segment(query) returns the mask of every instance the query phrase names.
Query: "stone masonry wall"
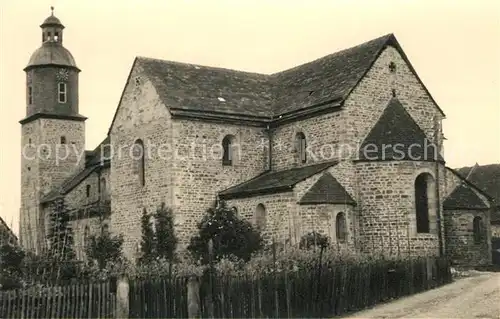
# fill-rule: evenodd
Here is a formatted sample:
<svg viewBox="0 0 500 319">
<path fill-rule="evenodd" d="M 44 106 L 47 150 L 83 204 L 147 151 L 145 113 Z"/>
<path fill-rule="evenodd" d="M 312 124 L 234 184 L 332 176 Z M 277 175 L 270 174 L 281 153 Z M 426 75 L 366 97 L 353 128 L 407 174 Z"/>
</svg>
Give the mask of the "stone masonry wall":
<svg viewBox="0 0 500 319">
<path fill-rule="evenodd" d="M 446 236 L 448 255 L 453 263 L 461 265 L 466 265 L 470 266 L 491 264 L 491 234 L 488 227 L 485 227 L 485 231 L 483 239 L 479 243 L 474 242 L 473 219 L 477 216 L 481 218 L 484 226 L 490 225 L 490 219 L 489 212 L 485 212 L 461 210 L 448 211 L 445 212 Z"/>
<path fill-rule="evenodd" d="M 43 217 L 40 213 L 39 201 L 40 197 L 48 193 L 83 167 L 83 152 L 85 144 L 85 126 L 84 122 L 54 119 L 39 119 L 22 126 L 22 136 L 21 179 L 22 183 L 21 188 L 21 241 L 23 246 L 32 249 L 38 249 L 35 244 L 40 245 L 44 243 L 43 224 Z M 66 138 L 66 144 L 60 144 L 62 135 Z"/>
<path fill-rule="evenodd" d="M 397 97 L 412 117 L 426 134 L 430 141 L 434 141 L 433 137 L 434 131 L 433 117 L 437 116 L 440 125 L 442 120 L 441 114 L 423 87 L 394 47 L 388 46 L 380 55 L 366 75 L 348 97 L 342 110 L 332 113 L 283 125 L 276 129 L 273 138 L 273 169 L 280 169 L 308 165 L 312 163 L 349 157 L 357 158 L 357 150 L 379 118 L 392 96 L 392 92 L 394 88 Z M 300 163 L 297 155 L 294 151 L 294 141 L 296 132 L 301 132 L 305 134 L 309 150 L 306 164 Z M 389 69 L 390 62 L 394 62 L 397 70 L 392 74 Z"/>
<path fill-rule="evenodd" d="M 378 162 L 368 163 L 358 162 L 356 166 L 359 189 L 360 233 L 361 248 L 365 251 L 375 251 L 391 255 L 399 254 L 424 255 L 439 255 L 439 245 L 437 223 L 437 206 L 433 205 L 436 201 L 435 196 L 429 195 L 429 200 L 431 204 L 429 211 L 430 233 L 416 233 L 415 192 L 414 183 L 417 176 L 422 173 L 429 173 L 435 180 L 436 172 L 435 163 L 421 162 L 391 161 L 393 162 Z M 441 164 L 439 183 L 442 194 L 443 182 L 443 168 Z M 444 226 L 441 222 L 441 230 L 444 240 Z"/>
<path fill-rule="evenodd" d="M 337 147 L 345 142 L 344 138 L 345 128 L 344 124 L 346 112 L 344 110 L 295 122 L 283 125 L 275 129 L 273 133 L 273 160 L 272 165 L 273 169 L 278 170 L 286 169 L 294 167 L 306 166 L 315 163 L 327 161 L 332 161 L 340 158 Z M 306 163 L 302 163 L 299 155 L 295 150 L 295 137 L 298 132 L 302 132 L 305 136 L 308 150 Z"/>
<path fill-rule="evenodd" d="M 345 141 L 351 145 L 352 149 L 358 149 L 361 144 L 379 119 L 383 111 L 392 97 L 392 90 L 395 90 L 396 96 L 413 119 L 425 133 L 430 141 L 434 142 L 434 117 L 438 118 L 440 126 L 443 117 L 423 87 L 395 48 L 388 46 L 380 55 L 371 68 L 346 100 L 344 107 L 347 113 L 344 125 Z M 392 61 L 396 66 L 396 70 L 393 74 L 388 67 Z M 442 142 L 441 137 L 438 142 Z"/>
<path fill-rule="evenodd" d="M 174 209 L 180 242 L 180 246 L 186 245 L 196 230 L 196 225 L 201 219 L 207 208 L 212 206 L 218 192 L 248 180 L 265 171 L 268 165 L 266 153 L 267 145 L 267 134 L 263 128 L 217 123 L 209 123 L 197 121 L 174 119 L 173 124 L 174 148 L 177 152 L 178 158 L 172 166 L 174 194 Z M 234 136 L 233 163 L 229 166 L 222 164 L 222 140 L 227 135 Z"/>
<path fill-rule="evenodd" d="M 295 238 L 292 232 L 293 215 L 296 208 L 295 199 L 292 192 L 282 193 L 258 196 L 254 197 L 229 200 L 227 202 L 230 207 L 236 207 L 239 216 L 251 222 L 256 226 L 256 220 L 255 211 L 258 204 L 263 204 L 266 210 L 266 228 L 262 230 L 262 234 L 267 243 L 271 243 L 274 238 L 278 242 L 283 243 L 287 242 L 292 244 L 301 238 Z"/>
<path fill-rule="evenodd" d="M 172 145 L 172 127 L 170 113 L 161 101 L 153 85 L 144 74 L 139 62 L 135 64 L 126 86 L 122 99 L 117 111 L 115 120 L 110 131 L 110 138 L 113 151 L 111 166 L 111 173 L 109 181 L 111 198 L 112 212 L 110 224 L 110 231 L 117 234 L 121 233 L 125 235 L 123 249 L 125 256 L 132 259 L 137 257 L 138 247 L 141 235 L 140 219 L 145 208 L 151 214 L 163 202 L 168 206 L 172 206 L 173 200 L 172 195 L 173 175 L 172 171 L 173 161 L 169 152 L 169 145 Z M 132 155 L 132 145 L 138 139 L 142 139 L 145 149 L 145 186 L 141 185 L 135 166 L 137 162 Z"/>
</svg>

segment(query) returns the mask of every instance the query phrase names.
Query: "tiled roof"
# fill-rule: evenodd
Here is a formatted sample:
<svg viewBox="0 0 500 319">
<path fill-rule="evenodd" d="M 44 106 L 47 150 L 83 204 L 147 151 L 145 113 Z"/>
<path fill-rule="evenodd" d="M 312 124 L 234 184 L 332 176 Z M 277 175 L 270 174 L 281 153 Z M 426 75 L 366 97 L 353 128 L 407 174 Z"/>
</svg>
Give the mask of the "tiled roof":
<svg viewBox="0 0 500 319">
<path fill-rule="evenodd" d="M 219 193 L 220 199 L 228 199 L 238 197 L 250 197 L 256 195 L 267 193 L 274 193 L 282 191 L 290 191 L 294 185 L 303 180 L 328 168 L 337 164 L 337 162 L 328 162 L 318 164 L 290 169 L 281 171 L 273 171 L 262 174 L 250 180 L 225 190 Z"/>
<path fill-rule="evenodd" d="M 277 88 L 273 110 L 275 115 L 279 115 L 326 102 L 345 99 L 371 66 L 382 50 L 390 41 L 395 39 L 391 33 L 361 44 L 326 56 L 307 63 L 272 75 L 270 80 L 276 83 Z"/>
<path fill-rule="evenodd" d="M 443 208 L 447 210 L 459 209 L 472 210 L 481 210 L 490 208 L 484 202 L 476 193 L 472 188 L 467 185 L 461 184 L 455 188 L 451 194 L 447 197 L 443 203 Z"/>
<path fill-rule="evenodd" d="M 54 201 L 56 199 L 66 194 L 88 177 L 92 173 L 103 167 L 107 167 L 110 163 L 109 159 L 110 153 L 110 140 L 108 136 L 92 151 L 85 151 L 86 158 L 85 159 L 85 168 L 79 171 L 64 181 L 60 187 L 51 191 L 40 200 L 42 204 Z"/>
<path fill-rule="evenodd" d="M 299 203 L 302 204 L 345 204 L 354 205 L 356 204 L 354 200 L 340 183 L 329 173 L 324 173 L 320 178 L 308 191 L 301 199 Z"/>
<path fill-rule="evenodd" d="M 187 116 L 206 116 L 210 113 L 222 116 L 238 115 L 258 119 L 263 122 L 279 119 L 280 116 L 322 105 L 328 105 L 338 108 L 363 77 L 385 47 L 390 44 L 397 49 L 418 78 L 407 58 L 393 34 L 388 34 L 353 47 L 346 49 L 284 71 L 268 75 L 156 59 L 137 57 L 134 64 L 143 68 L 146 75 L 152 82 L 164 104 L 176 115 Z"/>
<path fill-rule="evenodd" d="M 493 197 L 495 202 L 495 206 L 500 206 L 500 164 L 490 164 L 488 165 L 479 165 L 472 167 L 464 167 L 457 170 L 459 174 L 475 185 L 483 191 Z"/>
<path fill-rule="evenodd" d="M 379 161 L 388 160 L 405 160 L 434 161 L 436 157 L 440 161 L 444 161 L 440 154 L 435 154 L 434 148 L 432 142 L 428 140 L 425 134 L 405 109 L 397 98 L 392 98 L 383 112 L 377 123 L 373 127 L 364 141 L 359 151 L 359 159 Z"/>
<path fill-rule="evenodd" d="M 267 75 L 238 71 L 227 69 L 154 59 L 142 57 L 138 57 L 136 62 L 141 66 L 153 84 L 164 104 L 171 109 L 180 109 L 192 111 L 232 113 L 266 117 L 271 114 L 272 96 L 272 85 Z"/>
</svg>

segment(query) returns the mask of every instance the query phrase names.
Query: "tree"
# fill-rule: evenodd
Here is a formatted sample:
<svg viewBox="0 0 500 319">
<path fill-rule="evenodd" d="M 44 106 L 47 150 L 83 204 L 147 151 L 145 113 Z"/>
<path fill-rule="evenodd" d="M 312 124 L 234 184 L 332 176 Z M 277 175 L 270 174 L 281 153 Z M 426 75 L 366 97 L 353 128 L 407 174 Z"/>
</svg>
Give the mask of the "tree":
<svg viewBox="0 0 500 319">
<path fill-rule="evenodd" d="M 140 251 L 141 255 L 138 260 L 139 264 L 144 264 L 154 260 L 155 256 L 154 257 L 155 249 L 155 241 L 153 227 L 152 229 L 151 215 L 147 213 L 146 209 L 144 209 L 143 214 L 141 218 L 141 225 L 142 235 Z"/>
<path fill-rule="evenodd" d="M 68 279 L 76 276 L 76 255 L 73 249 L 73 234 L 69 224 L 70 220 L 70 212 L 63 198 L 60 198 L 53 201 L 49 229 L 47 238 L 49 246 L 47 253 L 47 265 L 49 272 L 55 273 L 55 278 L 52 276 L 53 279 Z"/>
<path fill-rule="evenodd" d="M 309 249 L 312 247 L 326 248 L 329 244 L 329 238 L 326 236 L 321 234 L 314 231 L 305 235 L 301 238 L 299 246 L 303 249 Z"/>
<path fill-rule="evenodd" d="M 173 214 L 171 209 L 166 207 L 163 202 L 159 208 L 158 207 L 155 217 L 156 227 L 156 232 L 155 236 L 156 242 L 156 249 L 154 255 L 159 258 L 163 258 L 169 261 L 173 261 L 174 257 L 175 250 L 178 242 L 174 232 Z"/>
<path fill-rule="evenodd" d="M 69 226 L 70 214 L 66 204 L 63 198 L 56 199 L 52 205 L 51 220 L 51 225 L 50 225 L 47 238 L 49 243 L 48 254 L 58 260 L 63 261 L 74 260 L 76 255 L 73 249 L 73 236 L 71 228 Z"/>
<path fill-rule="evenodd" d="M 123 236 L 121 234 L 116 236 L 112 236 L 108 233 L 102 233 L 98 236 L 92 235 L 89 238 L 89 242 L 85 248 L 85 251 L 88 259 L 97 263 L 99 269 L 104 269 L 111 262 L 118 262 L 122 255 Z"/>
<path fill-rule="evenodd" d="M 22 277 L 23 262 L 26 255 L 22 248 L 16 245 L 5 244 L 0 247 L 0 285 L 2 289 L 12 289 L 19 288 Z"/>
<path fill-rule="evenodd" d="M 223 200 L 213 207 L 209 208 L 206 214 L 198 225 L 198 234 L 192 238 L 188 250 L 192 253 L 195 258 L 200 259 L 204 263 L 208 263 L 208 243 L 211 238 L 213 242 L 213 257 L 215 261 L 224 256 L 228 256 L 232 255 L 240 259 L 248 261 L 253 253 L 263 248 L 263 240 L 259 232 L 247 221 L 239 219 L 236 215 L 233 209 L 229 208 Z"/>
</svg>

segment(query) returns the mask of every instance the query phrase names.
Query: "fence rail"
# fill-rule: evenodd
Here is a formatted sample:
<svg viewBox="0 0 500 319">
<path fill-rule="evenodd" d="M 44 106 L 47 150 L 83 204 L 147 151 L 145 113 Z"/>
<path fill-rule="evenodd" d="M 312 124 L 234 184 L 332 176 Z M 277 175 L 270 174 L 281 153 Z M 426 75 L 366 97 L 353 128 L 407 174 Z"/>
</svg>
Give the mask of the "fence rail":
<svg viewBox="0 0 500 319">
<path fill-rule="evenodd" d="M 41 288 L 37 287 L 0 292 L 0 318 L 90 318 L 115 318 L 114 314 L 116 306 L 116 295 L 111 291 L 109 282 L 101 283 L 81 283 L 62 286 Z"/>
</svg>

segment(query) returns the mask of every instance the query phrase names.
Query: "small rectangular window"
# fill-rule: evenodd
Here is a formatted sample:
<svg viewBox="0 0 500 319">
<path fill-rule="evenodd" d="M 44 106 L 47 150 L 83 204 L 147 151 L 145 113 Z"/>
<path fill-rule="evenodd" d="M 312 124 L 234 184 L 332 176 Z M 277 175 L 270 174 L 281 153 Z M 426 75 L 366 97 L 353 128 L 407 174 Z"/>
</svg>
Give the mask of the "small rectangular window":
<svg viewBox="0 0 500 319">
<path fill-rule="evenodd" d="M 58 87 L 59 99 L 59 103 L 66 103 L 67 99 L 66 83 L 59 83 Z"/>
<path fill-rule="evenodd" d="M 54 39 L 56 41 L 58 41 L 59 35 L 59 33 L 57 32 L 55 32 Z"/>
<path fill-rule="evenodd" d="M 33 102 L 33 97 L 32 86 L 29 86 L 28 89 L 28 103 L 30 106 Z"/>
</svg>

